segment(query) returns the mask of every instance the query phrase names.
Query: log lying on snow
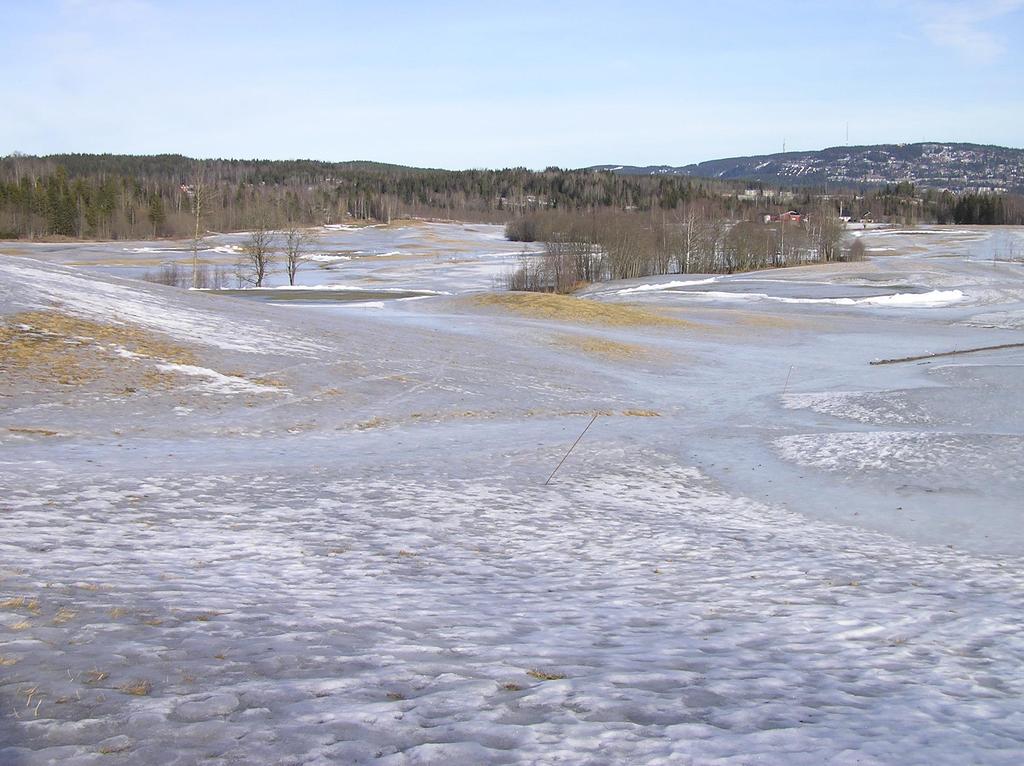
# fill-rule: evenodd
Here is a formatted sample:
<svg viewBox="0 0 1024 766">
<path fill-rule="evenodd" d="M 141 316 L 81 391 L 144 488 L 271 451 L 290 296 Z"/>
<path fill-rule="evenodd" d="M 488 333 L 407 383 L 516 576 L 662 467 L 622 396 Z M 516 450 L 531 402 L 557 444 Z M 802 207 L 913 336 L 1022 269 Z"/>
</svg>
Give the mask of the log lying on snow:
<svg viewBox="0 0 1024 766">
<path fill-rule="evenodd" d="M 875 360 L 868 363 L 871 365 L 882 365 L 924 360 L 940 357 L 944 357 L 979 352 L 1024 347 L 1024 343 L 1011 343 L 1005 344 L 942 352 L 889 359 Z"/>
</svg>

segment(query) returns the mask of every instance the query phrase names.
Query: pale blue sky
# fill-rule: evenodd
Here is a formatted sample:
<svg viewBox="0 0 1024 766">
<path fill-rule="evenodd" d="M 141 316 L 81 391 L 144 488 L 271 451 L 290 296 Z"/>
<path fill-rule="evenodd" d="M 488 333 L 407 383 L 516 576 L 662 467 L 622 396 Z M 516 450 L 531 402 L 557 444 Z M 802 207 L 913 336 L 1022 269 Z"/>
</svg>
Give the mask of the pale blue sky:
<svg viewBox="0 0 1024 766">
<path fill-rule="evenodd" d="M 601 163 L 678 164 L 742 154 L 817 148 L 845 143 L 848 122 L 850 144 L 950 140 L 1024 146 L 1024 0 L 809 2 L 535 2 L 528 0 L 489 2 L 228 2 L 184 0 L 0 0 L 0 153 L 98 152 L 133 153 L 175 152 L 202 156 L 376 160 L 433 167 L 578 166 Z"/>
</svg>

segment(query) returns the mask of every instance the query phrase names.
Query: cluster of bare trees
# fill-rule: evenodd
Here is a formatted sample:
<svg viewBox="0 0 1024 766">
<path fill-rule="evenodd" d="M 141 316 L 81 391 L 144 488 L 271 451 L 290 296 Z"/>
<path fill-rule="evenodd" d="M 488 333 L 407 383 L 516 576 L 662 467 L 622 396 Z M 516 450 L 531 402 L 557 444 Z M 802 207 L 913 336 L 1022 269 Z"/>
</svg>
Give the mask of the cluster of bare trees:
<svg viewBox="0 0 1024 766">
<path fill-rule="evenodd" d="M 199 289 L 222 289 L 228 287 L 232 281 L 233 271 L 225 266 L 200 263 L 197 268 L 186 268 L 176 263 L 161 264 L 157 269 L 146 271 L 141 278 L 146 281 L 169 286 L 183 288 L 195 287 Z"/>
<path fill-rule="evenodd" d="M 260 217 L 241 249 L 240 257 L 236 265 L 236 274 L 239 283 L 255 287 L 263 287 L 266 279 L 279 262 L 287 277 L 289 285 L 294 286 L 298 272 L 304 256 L 317 239 L 313 232 L 296 226 L 289 226 L 278 230 L 270 226 L 266 217 Z"/>
<path fill-rule="evenodd" d="M 677 273 L 725 273 L 863 258 L 863 245 L 843 246 L 843 222 L 825 206 L 800 223 L 786 222 L 734 221 L 695 206 L 668 213 L 648 214 L 602 212 L 585 215 L 566 213 L 534 214 L 509 224 L 511 238 L 522 239 L 527 236 L 546 243 L 542 257 L 526 258 L 505 279 L 505 287 L 514 290 L 550 291 L 568 293 L 585 283 Z"/>
<path fill-rule="evenodd" d="M 232 281 L 235 287 L 262 287 L 279 263 L 287 277 L 289 285 L 294 286 L 298 272 L 305 256 L 317 241 L 316 233 L 296 226 L 287 226 L 279 229 L 271 226 L 266 216 L 260 216 L 240 249 L 238 258 L 232 270 L 222 265 L 213 265 L 201 262 L 199 229 L 201 218 L 201 208 L 196 206 L 196 234 L 192 240 L 192 268 L 187 269 L 177 263 L 164 264 L 143 274 L 143 280 L 166 285 L 199 289 L 223 289 Z"/>
</svg>

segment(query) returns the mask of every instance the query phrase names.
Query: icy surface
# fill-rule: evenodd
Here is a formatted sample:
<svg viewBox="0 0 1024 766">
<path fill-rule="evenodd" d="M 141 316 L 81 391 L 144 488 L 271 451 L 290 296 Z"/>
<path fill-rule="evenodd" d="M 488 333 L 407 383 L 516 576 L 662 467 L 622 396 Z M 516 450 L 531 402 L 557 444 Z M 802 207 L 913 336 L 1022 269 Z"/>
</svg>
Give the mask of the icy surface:
<svg viewBox="0 0 1024 766">
<path fill-rule="evenodd" d="M 656 455 L 636 455 L 649 467 L 526 489 L 498 478 L 399 482 L 383 473 L 342 480 L 325 467 L 302 474 L 263 470 L 252 480 L 207 473 L 83 482 L 60 471 L 47 471 L 42 491 L 8 490 L 8 533 L 34 546 L 4 546 L 8 590 L 31 593 L 39 573 L 66 573 L 47 584 L 34 633 L 67 638 L 55 645 L 17 639 L 4 650 L 18 661 L 11 696 L 20 706 L 29 682 L 40 689 L 18 723 L 22 747 L 43 748 L 124 735 L 135 763 L 210 757 L 238 763 L 284 758 L 299 762 L 434 762 L 442 753 L 461 762 L 671 762 L 736 756 L 815 764 L 856 751 L 861 762 L 961 763 L 966 752 L 976 761 L 1014 763 L 1024 691 L 1018 665 L 1024 643 L 1018 624 L 1024 600 L 1016 571 L 1000 562 L 901 544 L 881 536 L 838 530 L 717 491 L 698 472 L 661 465 Z M 137 679 L 153 684 L 146 697 L 118 691 Z M 623 456 L 594 452 L 595 467 Z M 88 744 L 64 757 L 88 761 Z M 48 629 L 60 609 L 75 615 Z"/>
<path fill-rule="evenodd" d="M 4 336 L 0 428 L 0 764 L 786 764 L 1019 764 L 1024 752 L 1024 531 L 1020 466 L 1024 465 L 1024 349 L 973 352 L 978 347 L 1023 342 L 1024 268 L 986 259 L 1004 234 L 981 229 L 865 230 L 862 238 L 893 248 L 862 262 L 743 275 L 665 277 L 595 286 L 584 300 L 633 305 L 637 324 L 604 325 L 583 313 L 532 315 L 473 300 L 522 249 L 500 240 L 500 228 L 420 223 L 387 227 L 331 226 L 318 252 L 351 259 L 308 268 L 306 290 L 445 294 L 317 306 L 246 300 L 131 281 L 118 259 L 175 257 L 152 243 L 12 245 L 0 259 L 0 323 Z M 91 322 L 63 336 L 44 328 L 46 316 Z M 546 479 L 595 412 L 599 418 L 548 485 Z M 870 361 L 949 351 L 968 353 L 887 366 Z M 211 237 L 208 249 L 239 247 L 244 235 Z"/>
</svg>

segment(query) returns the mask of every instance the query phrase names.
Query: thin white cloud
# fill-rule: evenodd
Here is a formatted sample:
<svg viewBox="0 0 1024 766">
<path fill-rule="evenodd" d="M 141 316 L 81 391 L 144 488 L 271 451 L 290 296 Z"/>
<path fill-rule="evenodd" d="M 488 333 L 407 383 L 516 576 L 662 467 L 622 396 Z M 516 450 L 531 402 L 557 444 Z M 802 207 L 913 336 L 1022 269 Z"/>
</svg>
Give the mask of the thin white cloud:
<svg viewBox="0 0 1024 766">
<path fill-rule="evenodd" d="M 1024 9 L 1024 0 L 998 0 L 976 1 L 968 0 L 964 2 L 919 2 L 915 4 L 917 12 L 922 20 L 924 33 L 934 44 L 952 50 L 966 60 L 976 64 L 989 64 L 1000 58 L 1007 50 L 1006 41 L 993 26 L 1001 18 Z"/>
</svg>

